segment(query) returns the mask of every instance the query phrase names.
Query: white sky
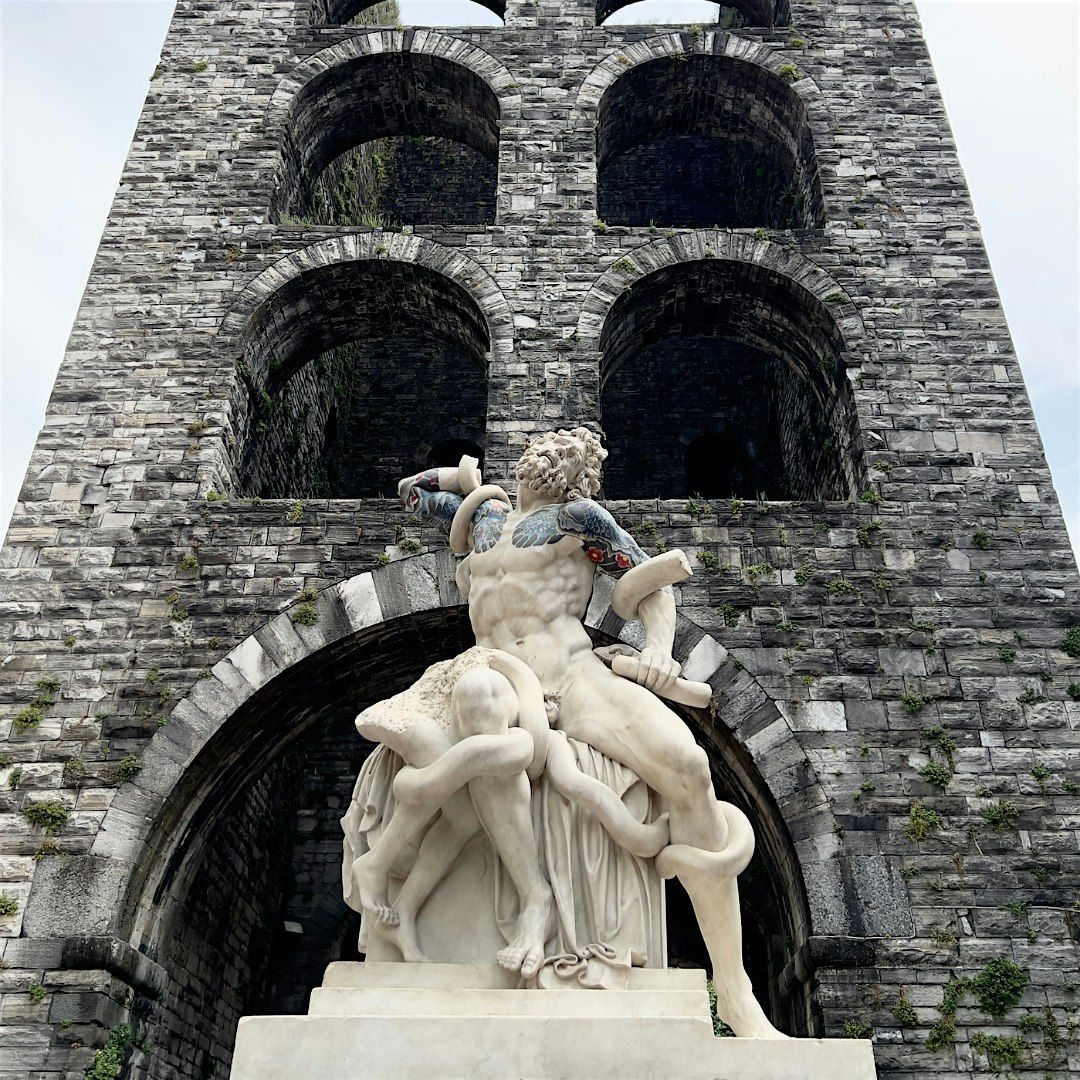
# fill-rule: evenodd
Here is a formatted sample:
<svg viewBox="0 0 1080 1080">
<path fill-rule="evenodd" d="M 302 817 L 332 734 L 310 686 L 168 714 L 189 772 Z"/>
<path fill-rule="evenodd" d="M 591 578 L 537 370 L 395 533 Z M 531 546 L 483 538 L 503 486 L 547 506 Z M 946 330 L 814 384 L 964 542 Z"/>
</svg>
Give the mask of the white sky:
<svg viewBox="0 0 1080 1080">
<path fill-rule="evenodd" d="M 173 0 L 0 0 L 0 488 L 0 524 L 6 526 L 33 446 L 170 16 Z M 1080 237 L 1078 232 L 1080 108 L 1080 0 L 917 0 L 925 29 L 1074 543 L 1080 544 Z M 469 25 L 498 24 L 491 12 L 467 0 L 403 0 L 403 22 Z M 698 0 L 645 0 L 623 10 L 610 21 L 705 22 L 715 19 L 716 5 Z"/>
</svg>

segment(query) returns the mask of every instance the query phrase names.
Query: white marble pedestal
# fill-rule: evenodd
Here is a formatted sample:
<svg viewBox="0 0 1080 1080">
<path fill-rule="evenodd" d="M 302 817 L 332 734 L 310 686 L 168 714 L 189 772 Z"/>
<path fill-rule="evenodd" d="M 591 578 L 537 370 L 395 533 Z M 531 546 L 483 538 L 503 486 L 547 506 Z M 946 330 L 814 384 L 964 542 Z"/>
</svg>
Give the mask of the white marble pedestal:
<svg viewBox="0 0 1080 1080">
<path fill-rule="evenodd" d="M 308 1016 L 249 1017 L 240 1022 L 231 1080 L 551 1080 L 876 1080 L 871 1043 L 845 1040 L 760 1040 L 714 1039 L 703 971 L 646 969 L 633 970 L 624 990 L 516 990 L 498 966 L 371 964 L 331 964 L 322 987 L 313 992 Z"/>
</svg>

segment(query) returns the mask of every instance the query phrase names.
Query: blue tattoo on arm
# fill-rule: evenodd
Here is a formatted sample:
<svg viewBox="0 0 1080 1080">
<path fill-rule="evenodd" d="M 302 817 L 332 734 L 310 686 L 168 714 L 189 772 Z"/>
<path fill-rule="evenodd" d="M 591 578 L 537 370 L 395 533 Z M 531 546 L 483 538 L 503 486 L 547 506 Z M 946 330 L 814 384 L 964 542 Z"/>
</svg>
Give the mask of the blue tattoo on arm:
<svg viewBox="0 0 1080 1080">
<path fill-rule="evenodd" d="M 438 485 L 438 469 L 432 469 L 403 481 L 399 488 L 404 503 L 407 509 L 422 516 L 445 532 L 449 531 L 455 515 L 463 500 L 461 496 L 453 493 L 440 491 Z"/>
<path fill-rule="evenodd" d="M 648 561 L 649 556 L 643 551 L 631 535 L 620 527 L 608 511 L 592 500 L 579 500 L 561 506 L 557 525 L 563 534 L 575 535 L 582 539 L 586 555 L 605 572 L 616 577 L 620 577 L 634 567 Z"/>
<path fill-rule="evenodd" d="M 462 496 L 455 493 L 439 491 L 438 470 L 433 469 L 403 481 L 399 488 L 406 508 L 412 512 L 420 514 L 447 534 L 464 500 Z M 481 504 L 472 517 L 474 551 L 482 552 L 494 547 L 501 535 L 510 507 L 502 501 L 492 499 Z"/>
<path fill-rule="evenodd" d="M 571 503 L 543 507 L 527 517 L 516 526 L 513 538 L 514 545 L 523 548 L 555 543 L 568 534 L 582 539 L 586 555 L 605 572 L 617 577 L 648 560 L 648 556 L 630 535 L 618 525 L 608 511 L 590 500 L 578 500 Z"/>
</svg>

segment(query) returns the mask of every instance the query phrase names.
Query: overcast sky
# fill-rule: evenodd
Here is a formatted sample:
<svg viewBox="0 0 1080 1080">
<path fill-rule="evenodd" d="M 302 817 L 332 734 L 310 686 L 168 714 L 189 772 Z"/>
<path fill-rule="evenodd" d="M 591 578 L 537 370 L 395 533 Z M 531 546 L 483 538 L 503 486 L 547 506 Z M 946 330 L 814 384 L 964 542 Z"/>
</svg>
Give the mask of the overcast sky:
<svg viewBox="0 0 1080 1080">
<path fill-rule="evenodd" d="M 44 411 L 170 16 L 173 0 L 0 0 L 0 397 L 0 527 L 6 527 Z M 1080 288 L 1078 218 L 1080 7 L 1075 0 L 918 0 L 934 60 L 1074 543 L 1080 545 Z M 489 11 L 467 0 L 403 0 L 403 22 L 486 25 L 499 23 Z M 624 9 L 610 21 L 711 21 L 717 5 L 690 0 L 647 0 Z"/>
</svg>

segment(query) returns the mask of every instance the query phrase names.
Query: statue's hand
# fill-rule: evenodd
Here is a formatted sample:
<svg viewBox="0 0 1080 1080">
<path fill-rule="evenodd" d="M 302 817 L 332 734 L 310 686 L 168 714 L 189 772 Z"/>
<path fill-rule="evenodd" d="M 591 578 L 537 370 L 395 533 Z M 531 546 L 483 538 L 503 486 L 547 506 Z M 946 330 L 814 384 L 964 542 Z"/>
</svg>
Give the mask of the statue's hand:
<svg viewBox="0 0 1080 1080">
<path fill-rule="evenodd" d="M 641 651 L 635 681 L 656 693 L 661 694 L 673 687 L 681 672 L 681 666 L 668 654 L 646 647 Z"/>
</svg>

